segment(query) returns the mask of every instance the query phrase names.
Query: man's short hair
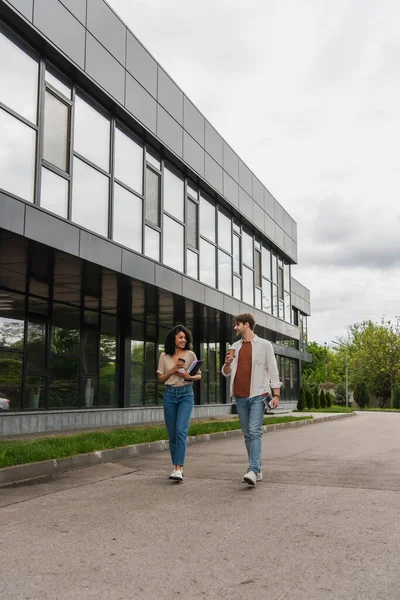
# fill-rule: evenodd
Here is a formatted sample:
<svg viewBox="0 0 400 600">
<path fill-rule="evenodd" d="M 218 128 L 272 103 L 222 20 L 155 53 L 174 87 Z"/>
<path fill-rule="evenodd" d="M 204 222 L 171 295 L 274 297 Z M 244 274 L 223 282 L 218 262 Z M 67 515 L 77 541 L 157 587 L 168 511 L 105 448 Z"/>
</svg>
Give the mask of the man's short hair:
<svg viewBox="0 0 400 600">
<path fill-rule="evenodd" d="M 235 324 L 240 323 L 244 324 L 248 323 L 251 330 L 253 331 L 255 327 L 256 323 L 254 316 L 250 313 L 241 313 L 243 314 L 236 315 L 235 318 Z"/>
</svg>

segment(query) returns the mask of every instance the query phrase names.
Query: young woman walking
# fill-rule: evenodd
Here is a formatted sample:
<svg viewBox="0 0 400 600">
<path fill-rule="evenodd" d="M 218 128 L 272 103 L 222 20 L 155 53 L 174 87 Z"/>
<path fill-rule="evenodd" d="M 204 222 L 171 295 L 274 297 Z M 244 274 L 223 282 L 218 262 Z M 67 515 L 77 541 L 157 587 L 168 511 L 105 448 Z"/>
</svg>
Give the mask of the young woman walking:
<svg viewBox="0 0 400 600">
<path fill-rule="evenodd" d="M 192 343 L 192 336 L 190 331 L 182 325 L 177 325 L 167 335 L 165 341 L 165 350 L 160 357 L 157 373 L 158 381 L 165 384 L 164 403 L 164 418 L 168 433 L 171 457 L 174 469 L 169 478 L 178 481 L 183 481 L 182 468 L 185 462 L 189 424 L 190 418 L 194 404 L 193 383 L 201 378 L 201 373 L 191 376 L 186 371 L 197 357 L 191 349 Z"/>
</svg>

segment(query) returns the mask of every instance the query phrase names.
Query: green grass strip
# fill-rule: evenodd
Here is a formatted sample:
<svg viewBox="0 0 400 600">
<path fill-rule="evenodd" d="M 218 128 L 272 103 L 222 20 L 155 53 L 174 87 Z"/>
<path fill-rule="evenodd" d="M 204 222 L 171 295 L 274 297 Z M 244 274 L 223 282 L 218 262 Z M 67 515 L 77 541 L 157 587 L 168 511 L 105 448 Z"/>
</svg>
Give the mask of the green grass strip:
<svg viewBox="0 0 400 600">
<path fill-rule="evenodd" d="M 328 408 L 316 409 L 306 409 L 303 411 L 298 411 L 296 410 L 292 412 L 297 412 L 306 413 L 308 412 L 313 413 L 351 413 L 355 410 L 351 407 L 331 406 L 333 407 Z"/>
<path fill-rule="evenodd" d="M 10 440 L 0 441 L 0 468 L 40 461 L 70 457 L 76 455 L 142 443 L 147 443 L 168 439 L 166 428 L 162 426 L 141 426 L 139 427 L 91 432 L 86 433 L 29 439 Z M 189 431 L 190 436 L 240 429 L 240 421 L 236 418 L 231 420 L 206 422 L 192 422 Z M 267 417 L 263 420 L 265 425 L 308 419 L 312 416 L 302 417 L 285 416 L 287 417 Z"/>
</svg>

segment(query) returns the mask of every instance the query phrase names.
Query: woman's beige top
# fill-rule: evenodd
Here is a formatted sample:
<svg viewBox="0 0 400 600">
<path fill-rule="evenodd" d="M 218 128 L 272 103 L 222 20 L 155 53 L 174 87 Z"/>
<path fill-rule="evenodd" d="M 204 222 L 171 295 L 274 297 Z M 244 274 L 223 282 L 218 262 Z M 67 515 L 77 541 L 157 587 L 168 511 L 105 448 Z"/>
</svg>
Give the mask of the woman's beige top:
<svg viewBox="0 0 400 600">
<path fill-rule="evenodd" d="M 160 355 L 159 362 L 157 372 L 162 375 L 167 373 L 171 369 L 175 366 L 176 362 L 174 358 L 170 355 L 168 355 L 164 352 Z M 183 379 L 176 374 L 172 374 L 165 382 L 166 385 L 178 386 L 182 386 L 191 383 Z M 181 356 L 185 361 L 183 367 L 186 371 L 194 361 L 198 359 L 193 351 L 188 350 Z"/>
</svg>

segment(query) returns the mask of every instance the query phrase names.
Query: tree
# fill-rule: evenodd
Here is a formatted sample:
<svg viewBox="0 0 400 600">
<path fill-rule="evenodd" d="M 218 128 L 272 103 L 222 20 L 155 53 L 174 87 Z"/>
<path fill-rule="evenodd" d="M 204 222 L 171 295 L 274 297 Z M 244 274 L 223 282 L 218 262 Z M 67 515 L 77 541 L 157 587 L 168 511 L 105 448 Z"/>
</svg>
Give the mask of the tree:
<svg viewBox="0 0 400 600">
<path fill-rule="evenodd" d="M 332 405 L 332 396 L 330 392 L 328 391 L 326 394 L 326 405 L 329 409 Z"/>
<path fill-rule="evenodd" d="M 398 409 L 400 409 L 400 385 L 398 384 L 397 384 L 394 391 L 394 399 L 393 408 Z"/>
<path fill-rule="evenodd" d="M 313 396 L 310 390 L 308 388 L 305 393 L 306 403 L 307 409 L 309 409 L 309 410 L 313 408 Z"/>
<path fill-rule="evenodd" d="M 320 395 L 318 387 L 316 386 L 314 390 L 313 402 L 315 410 L 320 408 Z"/>
<path fill-rule="evenodd" d="M 354 399 L 357 404 L 360 408 L 363 408 L 369 404 L 369 395 L 367 389 L 367 387 L 364 381 L 361 381 L 356 383 L 354 390 Z"/>
<path fill-rule="evenodd" d="M 343 383 L 339 383 L 336 387 L 335 392 L 335 404 L 336 404 L 340 406 L 344 406 L 346 402 L 346 389 L 344 384 Z"/>
<path fill-rule="evenodd" d="M 321 408 L 326 408 L 326 398 L 324 390 L 322 389 L 320 393 L 320 404 Z"/>
<path fill-rule="evenodd" d="M 303 386 L 301 386 L 299 394 L 299 399 L 297 405 L 297 410 L 302 411 L 304 411 L 306 406 L 305 399 L 305 394 Z"/>
</svg>

